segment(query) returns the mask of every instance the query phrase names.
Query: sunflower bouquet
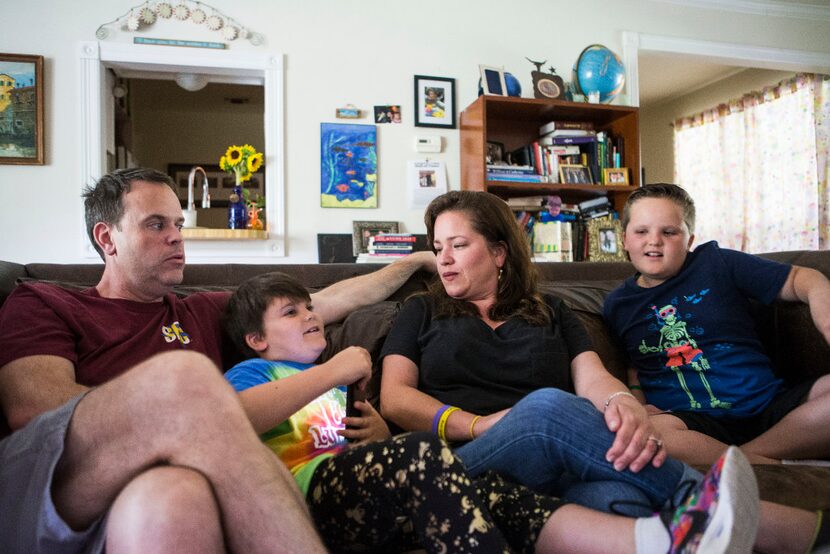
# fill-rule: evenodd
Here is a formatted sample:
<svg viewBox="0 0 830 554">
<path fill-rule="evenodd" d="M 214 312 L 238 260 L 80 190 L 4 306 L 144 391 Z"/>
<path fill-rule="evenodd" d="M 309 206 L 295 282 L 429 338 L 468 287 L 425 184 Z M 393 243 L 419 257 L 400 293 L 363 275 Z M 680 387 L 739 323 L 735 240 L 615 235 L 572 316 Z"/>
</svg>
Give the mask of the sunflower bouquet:
<svg viewBox="0 0 830 554">
<path fill-rule="evenodd" d="M 251 176 L 258 171 L 263 162 L 263 154 L 256 151 L 252 146 L 246 144 L 242 146 L 233 145 L 228 148 L 225 155 L 221 156 L 219 164 L 221 169 L 230 173 L 235 176 L 237 186 L 246 181 L 250 180 Z"/>
</svg>

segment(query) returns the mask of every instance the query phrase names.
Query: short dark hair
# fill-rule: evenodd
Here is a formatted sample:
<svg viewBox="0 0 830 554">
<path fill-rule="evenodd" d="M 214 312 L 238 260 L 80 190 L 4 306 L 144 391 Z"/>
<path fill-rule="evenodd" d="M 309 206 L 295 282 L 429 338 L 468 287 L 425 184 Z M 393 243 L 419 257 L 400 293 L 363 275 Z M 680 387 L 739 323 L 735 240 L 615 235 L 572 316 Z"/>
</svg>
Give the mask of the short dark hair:
<svg viewBox="0 0 830 554">
<path fill-rule="evenodd" d="M 310 301 L 310 293 L 296 279 L 284 273 L 278 272 L 271 272 L 252 277 L 243 282 L 231 296 L 228 301 L 224 315 L 224 325 L 229 337 L 240 350 L 250 357 L 258 357 L 257 353 L 247 345 L 245 338 L 248 334 L 255 333 L 262 334 L 264 330 L 264 314 L 271 302 L 276 298 L 287 298 L 293 300 Z"/>
<path fill-rule="evenodd" d="M 85 187 L 82 196 L 84 200 L 86 229 L 90 241 L 103 260 L 105 255 L 95 240 L 93 230 L 97 223 L 102 222 L 113 225 L 118 225 L 124 213 L 123 196 L 129 192 L 133 181 L 144 181 L 168 186 L 175 192 L 175 184 L 169 176 L 157 170 L 149 168 L 130 168 L 116 170 L 101 177 L 94 185 Z"/>
<path fill-rule="evenodd" d="M 539 325 L 549 322 L 548 311 L 538 291 L 536 270 L 532 263 L 528 239 L 517 223 L 516 219 L 504 200 L 488 192 L 462 190 L 448 192 L 434 199 L 426 208 L 424 220 L 426 225 L 428 244 L 434 253 L 434 229 L 437 218 L 444 212 L 463 212 L 476 232 L 484 237 L 490 246 L 502 244 L 506 247 L 506 255 L 498 287 L 496 301 L 490 310 L 492 320 L 502 321 L 516 315 L 532 324 Z M 437 275 L 429 288 L 436 305 L 436 316 L 477 315 L 479 311 L 469 302 L 453 299 L 448 296 Z"/>
<path fill-rule="evenodd" d="M 676 184 L 664 183 L 653 183 L 639 188 L 629 196 L 624 206 L 621 221 L 624 232 L 626 230 L 631 218 L 631 206 L 639 200 L 646 198 L 664 198 L 673 202 L 681 209 L 683 219 L 689 230 L 690 234 L 694 233 L 696 214 L 695 206 L 693 200 L 686 190 Z"/>
</svg>

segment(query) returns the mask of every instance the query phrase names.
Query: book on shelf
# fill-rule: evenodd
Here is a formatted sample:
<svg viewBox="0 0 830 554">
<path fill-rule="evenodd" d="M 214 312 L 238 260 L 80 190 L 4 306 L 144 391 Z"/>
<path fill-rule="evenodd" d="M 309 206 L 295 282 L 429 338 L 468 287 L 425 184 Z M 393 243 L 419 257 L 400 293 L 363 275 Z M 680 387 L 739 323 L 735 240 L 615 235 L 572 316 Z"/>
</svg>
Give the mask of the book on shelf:
<svg viewBox="0 0 830 554">
<path fill-rule="evenodd" d="M 372 253 L 394 253 L 399 252 L 408 253 L 413 251 L 413 243 L 378 243 L 372 244 L 370 243 L 367 248 L 368 251 Z"/>
<path fill-rule="evenodd" d="M 544 138 L 567 137 L 590 136 L 596 136 L 597 132 L 593 130 L 577 129 L 564 129 L 560 130 L 555 130 L 549 133 L 543 135 L 539 138 Z"/>
<path fill-rule="evenodd" d="M 369 238 L 369 244 L 390 243 L 415 243 L 417 239 L 414 235 L 406 233 L 401 234 L 383 234 L 375 235 Z"/>
<path fill-rule="evenodd" d="M 360 253 L 356 259 L 356 263 L 371 263 L 386 264 L 391 263 L 406 255 L 400 254 L 388 255 L 381 255 L 365 253 Z"/>
<path fill-rule="evenodd" d="M 533 196 L 529 196 L 513 197 L 506 199 L 506 203 L 510 206 L 542 206 L 546 204 L 547 200 L 546 196 L 537 195 Z"/>
<path fill-rule="evenodd" d="M 535 168 L 531 166 L 496 165 L 487 165 L 487 173 L 504 174 L 535 174 Z"/>
<path fill-rule="evenodd" d="M 532 183 L 537 183 L 548 182 L 547 178 L 544 176 L 536 174 L 524 174 L 520 175 L 516 174 L 509 174 L 487 173 L 487 181 L 525 182 Z"/>
<path fill-rule="evenodd" d="M 553 120 L 539 127 L 539 135 L 545 135 L 554 131 L 567 129 L 572 130 L 593 130 L 594 126 L 593 122 L 583 121 L 579 122 L 569 121 L 561 121 Z"/>
<path fill-rule="evenodd" d="M 599 196 L 594 198 L 587 200 L 581 202 L 577 205 L 580 213 L 584 214 L 593 211 L 604 209 L 606 210 L 610 208 L 610 203 L 607 197 L 603 196 Z"/>
</svg>

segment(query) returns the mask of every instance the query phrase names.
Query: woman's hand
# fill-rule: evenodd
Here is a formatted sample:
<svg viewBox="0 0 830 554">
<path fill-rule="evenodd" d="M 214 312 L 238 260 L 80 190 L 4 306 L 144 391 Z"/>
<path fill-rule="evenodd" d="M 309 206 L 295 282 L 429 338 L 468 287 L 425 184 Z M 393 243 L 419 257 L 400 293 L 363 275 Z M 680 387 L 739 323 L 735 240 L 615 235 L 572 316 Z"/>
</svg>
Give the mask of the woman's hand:
<svg viewBox="0 0 830 554">
<path fill-rule="evenodd" d="M 662 447 L 662 438 L 651 422 L 645 407 L 632 397 L 622 395 L 612 399 L 605 411 L 604 417 L 609 430 L 616 433 L 614 442 L 606 454 L 606 459 L 614 464 L 616 470 L 621 471 L 627 468 L 636 473 L 650 462 L 655 467 L 661 467 L 667 456 L 666 449 Z"/>
<path fill-rule="evenodd" d="M 352 443 L 357 445 L 388 438 L 392 436 L 387 425 L 384 420 L 369 402 L 361 401 L 355 401 L 355 406 L 360 412 L 362 416 L 354 417 L 347 417 L 342 420 L 348 428 L 338 431 L 338 434 L 353 441 Z"/>
<path fill-rule="evenodd" d="M 474 430 L 475 437 L 478 437 L 488 430 L 504 417 L 511 409 L 507 408 L 489 415 L 480 417 L 475 423 Z"/>
</svg>

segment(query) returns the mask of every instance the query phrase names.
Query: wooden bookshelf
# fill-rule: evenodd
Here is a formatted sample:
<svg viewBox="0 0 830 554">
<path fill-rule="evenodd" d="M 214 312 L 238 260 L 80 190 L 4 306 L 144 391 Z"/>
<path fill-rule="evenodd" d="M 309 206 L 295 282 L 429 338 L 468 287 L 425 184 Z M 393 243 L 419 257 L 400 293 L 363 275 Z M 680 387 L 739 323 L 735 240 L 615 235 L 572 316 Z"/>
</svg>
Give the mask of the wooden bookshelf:
<svg viewBox="0 0 830 554">
<path fill-rule="evenodd" d="M 519 196 L 559 194 L 565 202 L 577 202 L 600 195 L 607 195 L 616 209 L 621 211 L 626 199 L 640 184 L 639 119 L 638 109 L 634 107 L 569 102 L 556 100 L 535 99 L 482 95 L 460 114 L 461 158 L 461 188 L 468 190 L 486 190 L 504 198 Z M 540 126 L 553 120 L 584 122 L 593 122 L 597 131 L 606 131 L 613 135 L 623 137 L 625 146 L 622 166 L 629 169 L 630 185 L 588 185 L 578 184 L 488 181 L 486 177 L 486 142 L 493 141 L 502 143 L 506 153 L 538 140 Z"/>
</svg>

